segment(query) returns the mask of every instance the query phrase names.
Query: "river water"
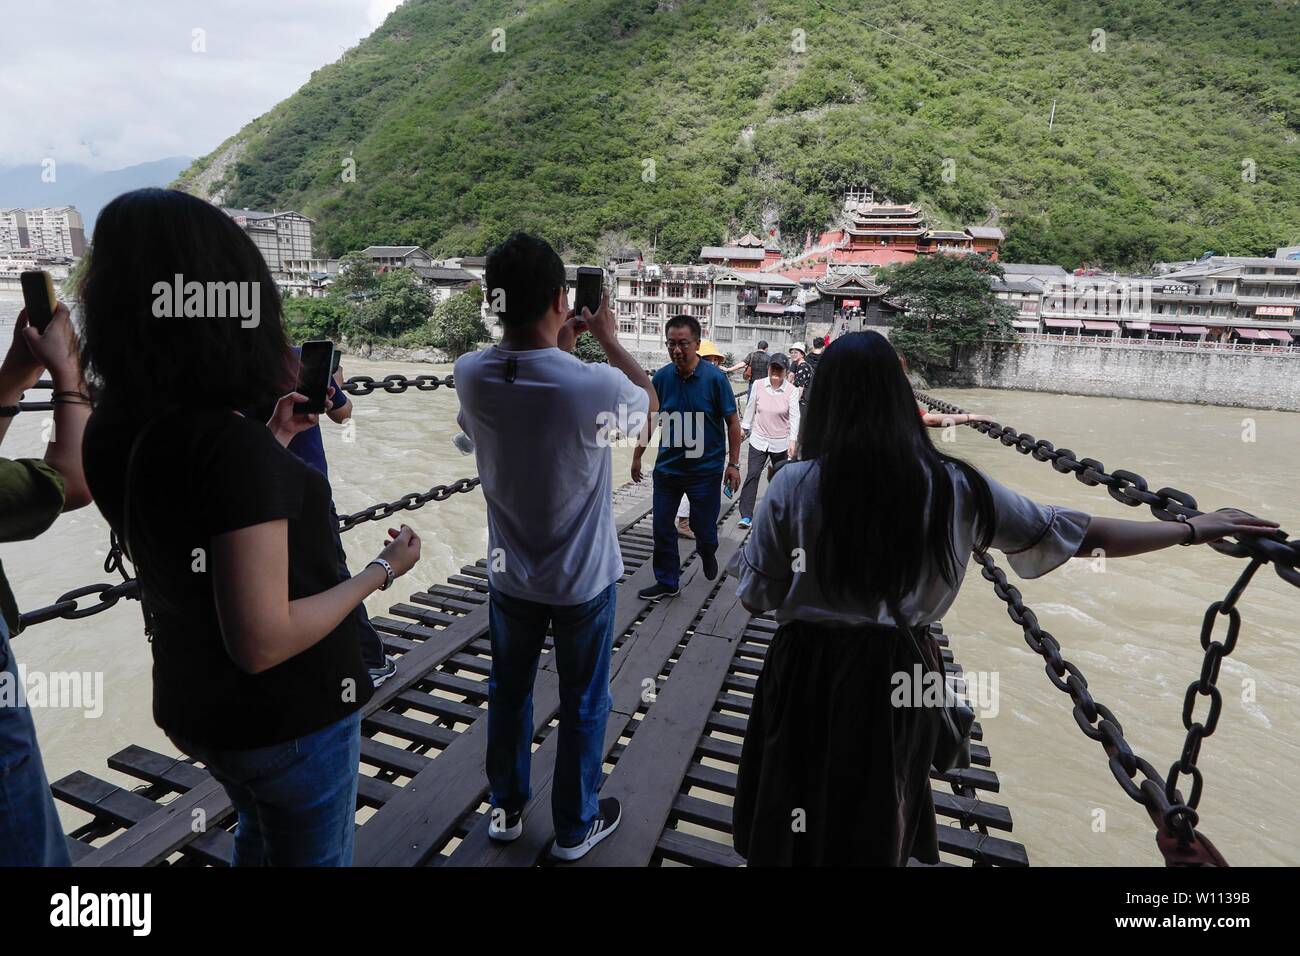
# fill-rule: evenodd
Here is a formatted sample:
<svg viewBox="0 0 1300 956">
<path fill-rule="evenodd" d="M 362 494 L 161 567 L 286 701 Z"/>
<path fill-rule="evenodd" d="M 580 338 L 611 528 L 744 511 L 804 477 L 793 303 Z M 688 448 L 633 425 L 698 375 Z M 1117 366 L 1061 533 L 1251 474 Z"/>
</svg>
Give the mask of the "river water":
<svg viewBox="0 0 1300 956">
<path fill-rule="evenodd" d="M 1160 865 L 1149 819 L 1115 784 L 1101 746 L 1079 733 L 1067 695 L 1056 690 L 988 584 L 973 568 L 945 624 L 958 659 L 984 689 L 998 692 L 980 718 L 1002 789 L 989 799 L 1011 807 L 1017 839 L 1036 865 Z M 1024 599 L 1087 677 L 1094 696 L 1117 714 L 1134 749 L 1164 774 L 1182 748 L 1181 699 L 1201 667 L 1200 622 L 1208 603 L 1222 597 L 1244 563 L 1203 548 L 1174 548 L 1157 554 L 1105 562 L 1074 560 L 1048 577 L 1021 583 Z M 1234 505 L 1278 521 L 1293 534 L 1300 525 L 1293 476 L 1300 472 L 1300 414 L 992 390 L 935 390 L 938 396 L 1115 467 L 1138 471 L 1155 488 L 1171 485 L 1194 494 L 1203 510 Z M 1295 629 L 1300 593 L 1264 568 L 1241 603 L 1242 627 L 1237 651 L 1222 664 L 1223 713 L 1217 732 L 1203 744 L 1200 766 L 1206 778 L 1200 825 L 1234 865 L 1300 865 L 1300 809 L 1291 794 L 1300 784 L 1300 642 Z M 77 709 L 42 708 L 33 712 L 51 780 L 80 769 L 121 784 L 134 784 L 106 768 L 105 758 L 130 743 L 173 753 L 150 715 L 150 658 L 136 602 L 126 602 L 83 621 L 53 621 L 35 627 L 14 641 L 16 655 L 30 672 L 84 671 L 104 674 L 103 714 L 90 719 Z M 454 449 L 456 395 L 453 391 L 358 397 L 353 436 L 325 422 L 324 437 L 338 509 L 345 513 L 474 473 L 473 461 Z M 36 542 L 0 545 L 0 557 L 22 608 L 41 606 L 79 584 L 113 580 L 101 569 L 109 535 L 93 506 L 63 516 Z M 375 594 L 366 605 L 380 615 L 404 594 L 436 583 L 487 553 L 484 501 L 477 491 L 405 514 L 424 541 L 422 563 L 399 586 L 401 596 Z M 943 447 L 1035 499 L 1116 517 L 1141 518 L 1141 512 L 972 430 L 960 427 Z M 40 456 L 43 413 L 28 413 L 14 421 L 2 449 L 8 457 Z M 375 522 L 344 535 L 351 566 L 362 567 L 380 548 L 384 530 Z M 450 367 L 345 359 L 344 374 L 450 373 Z M 7 347 L 20 303 L 14 294 L 0 292 L 0 342 Z M 631 451 L 615 447 L 615 483 L 626 480 Z M 85 821 L 80 813 L 60 807 L 69 825 Z"/>
</svg>

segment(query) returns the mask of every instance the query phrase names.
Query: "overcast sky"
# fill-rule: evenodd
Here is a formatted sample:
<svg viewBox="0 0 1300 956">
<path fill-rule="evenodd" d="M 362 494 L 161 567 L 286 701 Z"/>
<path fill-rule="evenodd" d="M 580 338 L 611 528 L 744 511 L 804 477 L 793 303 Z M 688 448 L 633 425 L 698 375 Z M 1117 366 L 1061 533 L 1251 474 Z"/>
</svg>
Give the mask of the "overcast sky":
<svg viewBox="0 0 1300 956">
<path fill-rule="evenodd" d="M 107 169 L 178 155 L 198 157 L 299 88 L 315 69 L 334 61 L 379 25 L 402 0 L 0 0 L 0 27 L 4 62 L 0 77 L 0 167 L 39 162 L 46 158 Z M 195 52 L 197 29 L 207 52 Z"/>
</svg>

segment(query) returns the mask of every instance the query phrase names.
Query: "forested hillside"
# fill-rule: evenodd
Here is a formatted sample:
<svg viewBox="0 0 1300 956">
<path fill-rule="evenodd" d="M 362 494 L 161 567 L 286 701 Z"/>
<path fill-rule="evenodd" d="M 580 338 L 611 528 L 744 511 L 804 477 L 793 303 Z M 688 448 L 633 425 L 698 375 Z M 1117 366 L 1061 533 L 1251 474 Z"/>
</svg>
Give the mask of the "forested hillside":
<svg viewBox="0 0 1300 956">
<path fill-rule="evenodd" d="M 870 186 L 898 201 L 919 201 L 936 226 L 995 222 L 1007 232 L 1004 259 L 1131 267 L 1203 253 L 1260 254 L 1300 237 L 1300 6 L 1291 0 L 1222 3 L 1187 0 L 857 0 L 407 0 L 374 34 L 184 173 L 179 184 L 234 206 L 292 208 L 316 218 L 319 251 L 334 255 L 372 243 L 414 243 L 438 254 L 476 254 L 517 226 L 538 231 L 576 258 L 594 257 L 626 242 L 657 250 L 660 260 L 685 260 L 731 233 L 777 226 L 789 249 L 827 223 L 847 186 Z"/>
</svg>

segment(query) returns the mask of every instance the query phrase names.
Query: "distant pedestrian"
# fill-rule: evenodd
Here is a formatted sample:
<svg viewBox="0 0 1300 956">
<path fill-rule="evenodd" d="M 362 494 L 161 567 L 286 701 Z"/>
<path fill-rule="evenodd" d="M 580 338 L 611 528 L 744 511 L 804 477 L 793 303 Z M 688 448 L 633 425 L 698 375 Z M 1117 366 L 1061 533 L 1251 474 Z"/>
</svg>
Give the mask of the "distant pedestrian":
<svg viewBox="0 0 1300 956">
<path fill-rule="evenodd" d="M 720 510 L 720 488 L 724 479 L 734 493 L 740 486 L 739 459 L 742 433 L 731 384 L 720 370 L 697 354 L 701 343 L 699 321 L 685 314 L 669 318 L 665 330 L 671 362 L 656 372 L 652 379 L 659 401 L 661 438 L 653 473 L 654 568 L 656 583 L 638 592 L 643 601 L 678 595 L 681 567 L 675 516 L 683 494 L 690 499 L 689 523 L 697 541 L 697 550 L 706 579 L 716 579 L 717 521 Z M 641 482 L 643 445 L 639 442 L 634 452 L 631 473 L 633 481 Z"/>
<path fill-rule="evenodd" d="M 768 366 L 771 357 L 767 350 L 770 346 L 766 340 L 760 340 L 757 344 L 756 349 L 747 355 L 744 361 L 745 369 L 745 378 L 749 383 L 747 394 L 747 400 L 752 396 L 755 386 L 763 381 L 768 373 Z"/>
<path fill-rule="evenodd" d="M 800 416 L 797 388 L 786 379 L 787 360 L 782 354 L 772 356 L 768 379 L 756 387 L 753 395 L 746 407 L 742 427 L 749 440 L 748 462 L 740 502 L 741 519 L 738 526 L 744 530 L 751 526 L 759 484 L 764 467 L 770 461 L 773 468 L 779 468 L 795 448 L 795 443 L 799 432 Z"/>
</svg>

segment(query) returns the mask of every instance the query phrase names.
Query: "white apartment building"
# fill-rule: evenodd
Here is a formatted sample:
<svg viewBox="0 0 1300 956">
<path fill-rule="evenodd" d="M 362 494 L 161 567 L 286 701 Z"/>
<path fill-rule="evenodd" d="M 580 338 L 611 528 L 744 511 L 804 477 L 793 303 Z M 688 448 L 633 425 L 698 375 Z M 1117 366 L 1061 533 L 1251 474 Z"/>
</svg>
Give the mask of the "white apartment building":
<svg viewBox="0 0 1300 956">
<path fill-rule="evenodd" d="M 86 247 L 84 224 L 81 214 L 72 206 L 32 209 L 0 209 L 0 253 L 26 250 L 43 255 L 77 258 L 84 254 Z"/>
</svg>

